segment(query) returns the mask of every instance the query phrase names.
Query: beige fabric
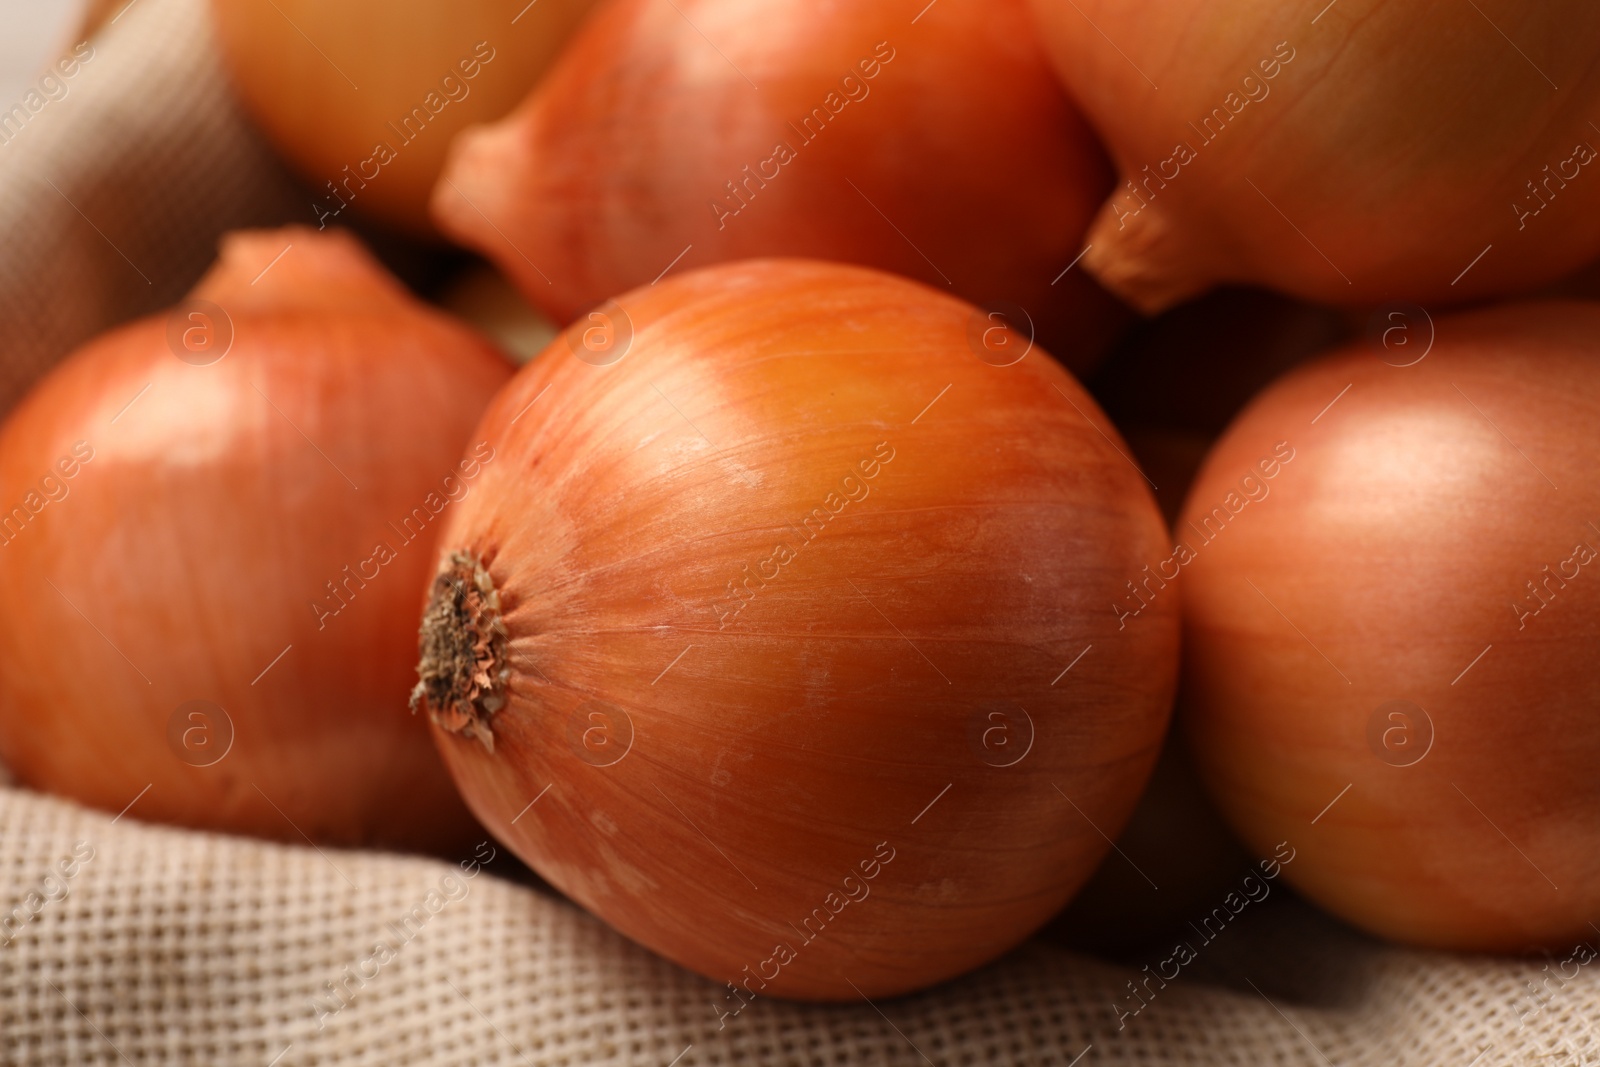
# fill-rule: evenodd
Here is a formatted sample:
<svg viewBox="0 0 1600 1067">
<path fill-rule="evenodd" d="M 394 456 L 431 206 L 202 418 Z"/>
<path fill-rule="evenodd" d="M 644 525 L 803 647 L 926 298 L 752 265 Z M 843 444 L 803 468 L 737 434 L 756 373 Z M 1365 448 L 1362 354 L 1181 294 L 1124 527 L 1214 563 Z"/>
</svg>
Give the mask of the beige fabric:
<svg viewBox="0 0 1600 1067">
<path fill-rule="evenodd" d="M 921 995 L 873 1005 L 818 1007 L 759 1000 L 720 1026 L 721 989 L 650 955 L 529 881 L 504 854 L 471 879 L 449 863 L 377 854 L 329 853 L 140 825 L 137 803 L 119 819 L 0 785 L 0 1065 L 144 1065 L 673 1064 L 960 1065 L 1435 1064 L 1459 1067 L 1600 1062 L 1589 1019 L 1600 1003 L 1593 967 L 1530 998 L 1528 983 L 1547 982 L 1544 964 L 1443 956 L 1391 949 L 1363 939 L 1280 893 L 1239 919 L 1120 1029 L 1115 1005 L 1139 973 L 1035 943 L 967 979 Z M 0 154 L 0 410 L 79 339 L 179 295 L 206 265 L 218 231 L 234 224 L 308 218 L 307 202 L 240 118 L 223 87 L 200 0 L 134 0 L 60 101 L 50 102 Z"/>
<path fill-rule="evenodd" d="M 0 1064 L 264 1065 L 356 1064 L 668 1064 L 688 1048 L 679 1066 L 756 1063 L 852 1065 L 1064 1064 L 1099 1065 L 1369 1065 L 1407 1063 L 1466 1066 L 1493 1043 L 1477 1064 L 1593 1063 L 1600 1050 L 1585 1018 L 1598 999 L 1592 977 L 1582 975 L 1517 1030 L 1537 966 L 1414 953 L 1375 945 L 1288 901 L 1238 920 L 1119 1032 L 1113 1005 L 1133 973 L 1037 943 L 957 983 L 917 996 L 871 1005 L 822 1007 L 758 1000 L 719 1026 L 719 987 L 654 957 L 556 897 L 493 872 L 516 873 L 507 856 L 472 877 L 441 861 L 281 846 L 140 825 L 136 805 L 121 819 L 15 790 L 0 790 L 0 907 L 39 913 L 12 936 L 0 912 Z M 392 927 L 414 913 L 408 941 Z M 353 995 L 343 1006 L 329 984 L 341 983 Z M 394 950 L 390 961 L 373 951 L 380 940 Z"/>
</svg>

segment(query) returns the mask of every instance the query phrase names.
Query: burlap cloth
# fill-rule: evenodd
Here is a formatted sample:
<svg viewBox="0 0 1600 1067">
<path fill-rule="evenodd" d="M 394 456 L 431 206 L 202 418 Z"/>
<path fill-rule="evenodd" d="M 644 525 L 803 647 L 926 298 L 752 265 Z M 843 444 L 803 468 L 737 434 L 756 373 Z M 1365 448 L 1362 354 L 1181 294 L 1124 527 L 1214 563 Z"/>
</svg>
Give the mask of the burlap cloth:
<svg viewBox="0 0 1600 1067">
<path fill-rule="evenodd" d="M 1587 1017 L 1600 1003 L 1592 968 L 1560 981 L 1555 964 L 1422 954 L 1376 944 L 1316 914 L 1282 890 L 1231 925 L 1136 1015 L 1118 1019 L 1138 972 L 1036 941 L 980 972 L 921 995 L 875 1004 L 822 1008 L 761 999 L 719 1025 L 720 987 L 650 955 L 528 879 L 504 853 L 472 877 L 441 861 L 283 846 L 141 825 L 136 804 L 120 818 L 6 787 L 0 778 L 0 1062 L 7 1064 L 383 1065 L 412 1064 L 938 1064 L 1442 1064 L 1460 1067 L 1600 1062 Z M 216 234 L 232 225 L 310 219 L 309 201 L 250 130 L 226 92 L 201 0 L 139 0 L 96 39 L 94 56 L 0 153 L 0 409 L 81 339 L 181 295 L 211 259 Z"/>
</svg>

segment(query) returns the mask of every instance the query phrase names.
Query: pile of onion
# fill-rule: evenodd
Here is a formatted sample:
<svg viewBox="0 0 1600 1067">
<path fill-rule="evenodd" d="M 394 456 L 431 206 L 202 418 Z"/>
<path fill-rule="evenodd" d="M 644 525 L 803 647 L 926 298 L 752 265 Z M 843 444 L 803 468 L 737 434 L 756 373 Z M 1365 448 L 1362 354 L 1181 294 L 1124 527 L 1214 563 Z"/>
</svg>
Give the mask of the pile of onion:
<svg viewBox="0 0 1600 1067">
<path fill-rule="evenodd" d="M 476 433 L 498 453 L 479 490 L 447 518 L 424 624 L 418 702 L 429 710 L 446 761 L 477 816 L 548 881 L 632 938 L 701 973 L 726 982 L 725 1012 L 766 994 L 840 1000 L 912 990 L 963 972 L 1016 944 L 1053 914 L 1088 876 L 1131 811 L 1160 746 L 1176 678 L 1178 594 L 1169 584 L 1138 619 L 1125 620 L 1112 605 L 1167 541 L 1154 501 L 1114 430 L 1069 373 L 975 308 L 909 280 L 850 266 L 780 259 L 708 268 L 629 293 L 552 344 L 497 397 Z"/>
<path fill-rule="evenodd" d="M 472 823 L 406 700 L 414 658 L 417 593 L 431 572 L 434 540 L 445 514 L 476 493 L 495 449 L 470 430 L 511 368 L 478 336 L 419 305 L 347 236 L 292 229 L 231 235 L 215 268 L 178 309 L 116 329 L 72 355 L 22 402 L 0 432 L 0 597 L 10 608 L 0 615 L 0 755 L 23 782 L 114 812 L 131 805 L 142 818 L 284 839 L 442 847 L 471 832 Z"/>
<path fill-rule="evenodd" d="M 667 273 L 754 256 L 806 256 L 864 264 L 926 281 L 977 303 L 1003 302 L 1023 330 L 1027 321 L 1075 368 L 1091 364 L 1124 317 L 1112 300 L 1072 264 L 1082 250 L 1084 230 L 1112 183 L 1105 155 L 1053 76 L 1022 0 L 930 6 L 923 0 L 818 5 L 797 0 L 770 0 L 755 10 L 744 0 L 617 0 L 594 13 L 526 103 L 502 123 L 461 136 L 433 201 L 443 231 L 494 259 L 551 317 L 564 324 L 606 299 Z"/>
<path fill-rule="evenodd" d="M 316 193 L 306 221 L 344 224 L 362 216 L 423 236 L 433 233 L 426 207 L 453 136 L 467 126 L 500 117 L 517 104 L 549 66 L 595 0 L 377 0 L 211 0 L 220 44 L 235 86 L 252 117 Z"/>
<path fill-rule="evenodd" d="M 1436 336 L 1419 320 L 1412 348 L 1357 345 L 1292 373 L 1255 401 L 1209 457 L 1176 533 L 1192 557 L 1183 563 L 1186 721 L 1205 779 L 1236 828 L 1258 850 L 1287 839 L 1298 855 L 1284 877 L 1334 913 L 1391 939 L 1437 947 L 1502 950 L 1568 946 L 1589 936 L 1600 909 L 1600 663 L 1594 654 L 1600 635 L 1600 486 L 1593 475 L 1600 458 L 1600 306 L 1554 302 L 1517 305 L 1436 321 Z"/>
<path fill-rule="evenodd" d="M 1060 73 L 1116 160 L 1121 180 L 1090 229 L 1084 264 L 1110 288 L 1145 310 L 1159 310 L 1218 281 L 1257 282 L 1306 298 L 1347 305 L 1396 299 L 1440 302 L 1522 291 L 1558 277 L 1600 254 L 1600 180 L 1591 174 L 1600 142 L 1593 120 L 1600 111 L 1600 6 L 1580 0 L 1414 4 L 1361 0 L 1305 5 L 1259 0 L 1120 2 L 1109 0 L 1031 0 Z"/>
</svg>

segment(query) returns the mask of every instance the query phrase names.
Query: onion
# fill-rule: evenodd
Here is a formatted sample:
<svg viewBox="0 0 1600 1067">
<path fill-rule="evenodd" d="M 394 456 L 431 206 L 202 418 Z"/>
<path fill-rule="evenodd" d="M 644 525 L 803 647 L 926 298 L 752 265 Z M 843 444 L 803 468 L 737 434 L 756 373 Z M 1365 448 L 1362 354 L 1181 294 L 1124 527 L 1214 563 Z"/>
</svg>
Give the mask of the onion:
<svg viewBox="0 0 1600 1067">
<path fill-rule="evenodd" d="M 434 197 L 434 212 L 443 231 L 492 257 L 553 319 L 566 324 L 605 299 L 672 271 L 754 256 L 793 255 L 861 263 L 921 279 L 974 301 L 1005 303 L 1021 329 L 1028 319 L 1071 365 L 1088 365 L 1124 318 L 1111 300 L 1071 264 L 1112 177 L 1103 153 L 1056 83 L 1021 0 L 925 8 L 925 0 L 893 0 L 857 5 L 775 0 L 756 10 L 743 0 L 620 0 L 595 13 L 525 105 L 500 124 L 462 134 Z"/>
<path fill-rule="evenodd" d="M 964 971 L 1012 947 L 1057 910 L 1094 867 L 1133 806 L 1158 750 L 1175 682 L 1176 592 L 1168 589 L 1137 624 L 1121 629 L 1111 603 L 1166 537 L 1150 494 L 1092 399 L 1040 350 L 998 367 L 983 343 L 1021 345 L 975 308 L 906 280 L 856 267 L 784 259 L 698 270 L 633 292 L 563 335 L 501 392 L 477 431 L 501 457 L 446 525 L 425 623 L 418 701 L 429 709 L 445 759 L 476 815 L 547 880 L 633 939 L 728 986 L 719 1011 L 734 1015 L 753 996 L 849 999 L 912 990 Z"/>
<path fill-rule="evenodd" d="M 469 435 L 474 422 L 510 369 L 485 341 L 414 302 L 350 237 L 296 229 L 231 235 L 215 268 L 176 311 L 119 328 L 75 353 L 28 396 L 0 431 L 0 595 L 12 608 L 0 615 L 0 753 L 23 782 L 114 812 L 137 800 L 137 817 L 284 839 L 444 847 L 473 829 L 420 723 L 406 713 L 418 590 L 431 572 L 433 539 L 452 496 L 475 492 L 493 446 Z"/>
<path fill-rule="evenodd" d="M 316 197 L 308 206 L 306 220 L 324 226 L 366 216 L 424 237 L 434 233 L 425 208 L 453 135 L 466 126 L 503 116 L 537 81 L 595 0 L 453 0 L 448 4 L 435 0 L 212 0 L 221 48 L 243 102 L 270 139 L 313 188 Z"/>
<path fill-rule="evenodd" d="M 1591 174 L 1600 136 L 1590 121 L 1600 110 L 1600 7 L 1586 2 L 1421 4 L 1350 0 L 1324 6 L 1235 0 L 1219 3 L 1032 0 L 1061 73 L 1118 164 L 1121 182 L 1094 222 L 1084 263 L 1111 289 L 1147 311 L 1159 309 L 1219 281 L 1252 281 L 1318 301 L 1357 304 L 1393 299 L 1443 302 L 1520 291 L 1557 277 L 1600 253 L 1600 177 Z"/>
<path fill-rule="evenodd" d="M 1600 907 L 1600 778 L 1600 731 L 1593 711 L 1600 700 L 1600 583 L 1589 570 L 1600 547 L 1600 486 L 1593 477 L 1600 450 L 1592 433 L 1600 408 L 1600 308 L 1589 304 L 1540 302 L 1414 324 L 1407 346 L 1354 346 L 1289 375 L 1256 400 L 1215 449 L 1195 486 L 1177 535 L 1194 557 L 1182 566 L 1186 625 L 1184 712 L 1204 778 L 1247 843 L 1264 851 L 1287 839 L 1299 855 L 1285 876 L 1320 904 L 1368 930 L 1423 946 L 1495 950 L 1564 946 L 1585 936 Z"/>
</svg>

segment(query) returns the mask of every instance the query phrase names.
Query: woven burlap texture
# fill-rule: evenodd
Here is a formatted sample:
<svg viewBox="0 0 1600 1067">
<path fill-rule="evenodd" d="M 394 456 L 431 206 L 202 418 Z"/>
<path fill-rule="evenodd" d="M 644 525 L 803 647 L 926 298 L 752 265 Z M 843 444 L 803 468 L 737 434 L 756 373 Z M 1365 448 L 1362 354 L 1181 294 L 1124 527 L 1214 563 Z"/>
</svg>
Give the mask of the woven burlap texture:
<svg viewBox="0 0 1600 1067">
<path fill-rule="evenodd" d="M 1600 1062 L 1587 1019 L 1600 1002 L 1592 974 L 1555 981 L 1547 964 L 1410 952 L 1365 940 L 1280 894 L 1202 949 L 1200 959 L 1158 989 L 1141 973 L 1035 942 L 975 974 L 927 993 L 877 1004 L 819 1007 L 758 999 L 736 1017 L 718 1019 L 723 989 L 653 956 L 529 880 L 503 853 L 480 869 L 432 860 L 283 846 L 139 824 L 137 800 L 117 818 L 0 784 L 0 1062 L 6 1065 L 165 1064 L 221 1065 L 616 1064 L 692 1067 L 732 1063 L 949 1065 L 1431 1064 L 1467 1066 Z M 172 302 L 204 269 L 224 228 L 310 218 L 309 200 L 245 122 L 227 91 L 202 0 L 135 0 L 94 42 L 66 97 L 48 102 L 0 147 L 0 340 L 0 411 L 76 343 L 113 324 Z M 1138 1015 L 1124 1016 L 1131 980 L 1154 992 Z"/>
</svg>

